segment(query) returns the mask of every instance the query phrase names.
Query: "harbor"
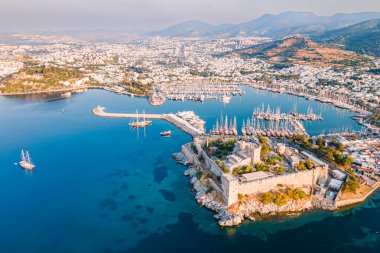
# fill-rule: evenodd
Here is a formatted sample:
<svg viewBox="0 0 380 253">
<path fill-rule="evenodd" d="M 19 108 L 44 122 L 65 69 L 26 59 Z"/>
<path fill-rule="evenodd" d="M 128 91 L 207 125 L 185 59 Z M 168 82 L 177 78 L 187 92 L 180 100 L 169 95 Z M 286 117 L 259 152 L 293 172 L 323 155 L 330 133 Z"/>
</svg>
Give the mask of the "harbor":
<svg viewBox="0 0 380 253">
<path fill-rule="evenodd" d="M 242 136 L 254 136 L 259 135 L 271 137 L 279 137 L 277 138 L 285 137 L 289 138 L 298 134 L 309 135 L 300 121 L 293 119 L 266 122 L 265 120 L 260 120 L 247 118 L 247 120 L 243 120 L 242 126 L 240 132 Z M 221 115 L 221 118 L 216 120 L 215 124 L 209 132 L 210 135 L 229 136 L 238 136 L 239 134 L 238 129 L 237 131 L 236 117 L 232 120 L 228 121 L 228 116 L 226 115 L 224 120 Z"/>
<path fill-rule="evenodd" d="M 142 119 L 144 121 L 134 121 L 144 127 L 149 125 L 152 122 L 145 119 L 162 119 L 174 125 L 183 131 L 189 134 L 193 137 L 204 135 L 206 131 L 204 127 L 206 123 L 191 111 L 187 111 L 179 112 L 176 114 L 171 113 L 165 114 L 139 114 L 138 112 L 134 113 L 111 113 L 105 112 L 105 107 L 98 106 L 93 109 L 93 114 L 100 117 L 117 118 Z M 290 137 L 297 134 L 303 134 L 308 135 L 302 124 L 296 119 L 281 120 L 274 122 L 273 121 L 266 124 L 263 120 L 248 119 L 243 122 L 241 132 L 242 136 L 261 135 L 271 137 Z M 220 122 L 218 119 L 213 127 L 209 132 L 209 135 L 239 136 L 236 117 L 229 120 L 227 114 L 223 120 L 223 115 L 220 116 Z M 149 124 L 145 124 L 141 122 L 149 122 Z"/>
<path fill-rule="evenodd" d="M 299 120 L 306 121 L 323 120 L 321 113 L 318 115 L 314 114 L 312 108 L 308 107 L 307 112 L 303 114 L 297 112 L 296 108 L 293 108 L 291 112 L 289 113 L 282 113 L 280 107 L 278 107 L 274 110 L 275 109 L 271 109 L 270 105 L 268 103 L 267 108 L 265 112 L 265 106 L 263 102 L 262 105 L 254 109 L 253 115 L 252 118 L 254 118 L 258 120 L 275 121 L 286 120 Z"/>
<path fill-rule="evenodd" d="M 331 104 L 338 108 L 350 110 L 350 111 L 367 115 L 369 114 L 369 112 L 357 106 L 355 106 L 348 96 L 344 94 L 338 94 L 327 91 L 322 92 L 321 94 L 317 94 L 311 93 L 304 89 L 293 88 L 289 87 L 284 87 L 280 85 L 267 84 L 263 83 L 257 84 L 259 83 L 246 83 L 245 85 L 253 88 L 258 89 L 269 91 L 277 93 L 284 93 L 295 96 L 302 97 L 308 100 L 314 100 L 323 103 Z"/>
<path fill-rule="evenodd" d="M 63 222 L 69 222 L 74 216 L 84 221 L 92 217 L 91 224 L 108 224 L 94 240 L 111 244 L 116 242 L 107 236 L 115 231 L 122 231 L 119 237 L 128 238 L 128 245 L 142 240 L 146 236 L 160 231 L 159 229 L 178 222 L 179 215 L 187 210 L 196 210 L 205 227 L 216 232 L 220 231 L 211 213 L 199 208 L 193 194 L 189 194 L 188 178 L 182 176 L 185 167 L 177 164 L 170 156 L 179 150 L 183 144 L 191 141 L 191 136 L 162 119 L 162 115 L 169 112 L 192 111 L 206 122 L 205 129 L 210 130 L 221 112 L 233 120 L 236 115 L 237 132 L 240 132 L 243 119 L 252 118 L 253 109 L 262 104 L 270 104 L 272 108 L 281 107 L 282 111 L 288 112 L 292 110 L 292 104 L 297 103 L 299 113 L 305 113 L 309 105 L 318 113 L 322 107 L 323 121 L 302 121 L 310 135 L 317 135 L 325 129 L 353 126 L 354 129 L 361 129 L 351 117 L 351 113 L 334 108 L 330 104 L 317 105 L 316 101 L 305 100 L 298 97 L 264 91 L 255 91 L 247 87 L 242 87 L 246 93 L 243 97 L 234 97 L 227 106 L 216 100 L 208 100 L 203 104 L 190 101 L 181 102 L 167 101 L 160 107 L 151 106 L 146 98 L 133 98 L 119 95 L 99 89 L 93 89 L 69 99 L 35 103 L 34 101 L 0 97 L 0 110 L 5 124 L 1 124 L 2 140 L 0 144 L 0 161 L 2 177 L 2 192 L 7 193 L 12 192 L 13 195 L 5 194 L 3 200 L 9 211 L 15 214 L 24 209 L 23 215 L 6 215 L 1 221 L 6 224 L 9 220 L 13 224 L 30 224 L 26 230 L 32 234 L 44 234 L 52 225 L 59 227 L 61 223 L 55 218 L 59 209 Z M 146 111 L 146 120 L 153 120 L 152 125 L 146 127 L 146 138 L 137 137 L 135 129 L 130 128 L 128 124 L 131 118 L 102 118 L 92 115 L 91 110 L 99 104 L 106 106 L 105 113 L 135 113 L 137 108 L 143 121 L 142 111 Z M 21 148 L 27 149 L 36 165 L 35 173 L 20 169 L 18 164 Z M 63 251 L 69 251 L 79 234 L 86 234 L 87 228 L 75 223 L 69 230 L 70 240 L 59 246 Z M 298 226 L 300 219 L 314 230 L 314 220 L 320 220 L 319 213 L 312 212 L 285 223 Z M 141 218 L 146 218 L 146 223 L 139 223 L 139 230 L 149 230 L 148 234 L 141 235 L 133 232 L 134 224 Z M 286 233 L 290 231 L 288 227 L 276 222 L 271 226 L 275 229 L 285 229 Z M 257 222 L 247 226 L 251 232 L 264 223 Z M 3 233 L 5 239 L 9 241 L 19 233 Z M 161 137 L 160 133 L 171 129 L 172 138 Z M 25 208 L 20 210 L 20 205 L 11 204 L 14 198 L 18 198 Z M 33 245 L 37 240 L 33 237 L 25 239 L 28 245 Z M 55 238 L 62 238 L 60 233 L 53 232 L 46 235 Z M 17 136 L 6 134 L 15 130 L 17 125 Z M 9 178 L 20 178 L 11 183 Z M 154 115 L 160 115 L 157 119 L 149 117 Z M 56 250 L 55 243 L 49 250 Z M 234 229 L 238 232 L 246 226 Z M 176 196 L 169 198 L 163 193 Z M 323 213 L 325 217 L 334 213 Z M 89 240 L 89 245 L 93 246 L 93 240 Z M 33 106 L 35 111 L 28 110 Z M 372 221 L 374 216 L 367 218 Z M 195 225 L 200 225 L 195 219 Z M 59 197 L 52 199 L 52 195 Z"/>
<path fill-rule="evenodd" d="M 181 101 L 189 100 L 192 101 L 198 101 L 202 102 L 207 99 L 218 100 L 226 104 L 230 102 L 231 97 L 236 96 L 241 96 L 246 93 L 236 84 L 209 83 L 176 83 L 172 84 L 168 84 L 162 85 L 159 88 L 163 96 L 170 100 Z"/>
</svg>

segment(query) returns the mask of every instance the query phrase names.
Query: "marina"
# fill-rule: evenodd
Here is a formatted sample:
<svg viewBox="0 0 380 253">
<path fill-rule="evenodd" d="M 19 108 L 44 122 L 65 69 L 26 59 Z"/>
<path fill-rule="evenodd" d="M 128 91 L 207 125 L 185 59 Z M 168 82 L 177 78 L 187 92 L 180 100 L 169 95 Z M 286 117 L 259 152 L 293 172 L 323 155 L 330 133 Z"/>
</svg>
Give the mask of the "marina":
<svg viewBox="0 0 380 253">
<path fill-rule="evenodd" d="M 145 119 L 162 119 L 167 121 L 194 137 L 205 134 L 205 127 L 206 122 L 201 119 L 191 111 L 178 112 L 177 114 L 144 114 L 146 113 L 140 114 L 106 113 L 104 107 L 99 106 L 93 109 L 93 113 L 98 116 L 104 117 L 121 118 L 132 118 L 133 120 L 128 124 L 132 127 L 145 127 L 150 125 L 153 122 Z M 274 137 L 290 137 L 296 134 L 304 134 L 308 135 L 304 127 L 298 120 L 293 119 L 283 120 L 279 120 L 275 122 L 266 123 L 262 120 L 250 119 L 249 118 L 245 121 L 243 121 L 241 132 L 242 136 L 260 135 Z M 209 132 L 210 135 L 238 136 L 236 116 L 235 118 L 228 120 L 227 114 L 224 120 L 221 114 L 220 121 L 218 119 L 216 123 Z M 142 122 L 138 120 L 142 118 Z"/>
<path fill-rule="evenodd" d="M 161 85 L 160 90 L 165 97 L 170 100 L 182 101 L 187 100 L 204 102 L 204 100 L 209 99 L 218 100 L 226 104 L 230 102 L 231 97 L 236 96 L 240 96 L 244 95 L 244 91 L 240 89 L 239 85 L 235 84 L 209 83 L 205 84 L 195 83 L 178 83 L 172 84 L 168 83 L 170 84 Z"/>
<path fill-rule="evenodd" d="M 310 100 L 314 100 L 323 103 L 332 104 L 338 108 L 345 109 L 355 112 L 367 115 L 369 114 L 369 112 L 357 106 L 353 105 L 348 95 L 344 94 L 339 94 L 328 91 L 323 91 L 319 94 L 309 92 L 304 88 L 300 88 L 284 87 L 280 85 L 267 84 L 263 83 L 257 84 L 259 83 L 250 83 L 245 85 L 247 85 L 253 88 L 258 89 L 265 90 L 277 93 L 284 93 L 300 97 L 305 97 L 303 98 Z"/>
<path fill-rule="evenodd" d="M 275 109 L 271 110 L 269 103 L 265 112 L 265 107 L 264 102 L 262 105 L 254 109 L 253 115 L 252 118 L 254 118 L 258 120 L 275 121 L 286 120 L 300 120 L 304 121 L 323 120 L 321 113 L 318 115 L 314 114 L 312 108 L 308 107 L 307 112 L 303 114 L 297 112 L 296 108 L 295 108 L 289 113 L 281 113 L 281 111 L 280 107 L 278 107 L 274 110 Z"/>
<path fill-rule="evenodd" d="M 271 137 L 285 137 L 289 138 L 294 135 L 299 134 L 303 134 L 308 135 L 305 129 L 302 124 L 297 120 L 292 119 L 286 120 L 281 120 L 274 122 L 272 121 L 268 123 L 263 120 L 257 120 L 253 118 L 252 119 L 248 118 L 247 120 L 243 120 L 242 127 L 240 132 L 242 136 L 254 136 L 259 135 Z M 237 136 L 238 134 L 236 123 L 236 117 L 232 120 L 228 121 L 228 116 L 226 116 L 224 122 L 222 116 L 221 119 L 216 121 L 209 133 L 211 135 Z"/>
</svg>

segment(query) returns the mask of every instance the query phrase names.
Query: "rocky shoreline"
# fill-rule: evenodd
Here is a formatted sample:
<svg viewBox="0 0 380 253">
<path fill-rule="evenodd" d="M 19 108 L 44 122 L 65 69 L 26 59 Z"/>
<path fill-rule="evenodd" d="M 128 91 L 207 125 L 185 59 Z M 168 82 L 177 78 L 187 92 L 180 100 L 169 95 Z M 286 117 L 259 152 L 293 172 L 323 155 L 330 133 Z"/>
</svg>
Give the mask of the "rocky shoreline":
<svg viewBox="0 0 380 253">
<path fill-rule="evenodd" d="M 214 218 L 217 220 L 220 226 L 236 226 L 240 224 L 245 220 L 255 221 L 255 215 L 266 216 L 271 216 L 283 213 L 298 213 L 318 208 L 324 208 L 317 202 L 315 202 L 310 199 L 304 200 L 289 200 L 287 204 L 282 206 L 278 206 L 272 203 L 264 204 L 260 201 L 251 199 L 239 201 L 235 206 L 235 204 L 230 207 L 226 207 L 223 202 L 219 193 L 214 190 L 212 191 L 209 190 L 210 186 L 198 179 L 198 171 L 193 165 L 183 173 L 185 176 L 189 176 L 195 194 L 195 198 L 199 204 L 215 212 Z"/>
</svg>

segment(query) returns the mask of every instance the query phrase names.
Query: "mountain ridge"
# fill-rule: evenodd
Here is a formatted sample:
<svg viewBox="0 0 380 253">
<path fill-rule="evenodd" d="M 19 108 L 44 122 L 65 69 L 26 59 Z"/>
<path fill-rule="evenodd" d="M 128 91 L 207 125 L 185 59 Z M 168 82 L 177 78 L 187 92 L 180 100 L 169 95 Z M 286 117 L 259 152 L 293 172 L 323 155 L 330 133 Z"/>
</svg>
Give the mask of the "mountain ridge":
<svg viewBox="0 0 380 253">
<path fill-rule="evenodd" d="M 353 51 L 357 53 L 363 54 L 367 54 L 373 56 L 380 56 L 380 19 L 373 19 L 356 24 L 340 29 L 328 31 L 320 35 L 313 37 L 313 40 L 322 43 L 334 45 L 343 49 Z"/>
<path fill-rule="evenodd" d="M 265 14 L 256 19 L 236 24 L 213 25 L 199 20 L 186 21 L 166 28 L 161 30 L 147 34 L 152 36 L 173 37 L 191 37 L 195 36 L 204 37 L 222 37 L 245 36 L 260 36 L 276 38 L 297 34 L 321 34 L 327 31 L 345 27 L 371 19 L 380 18 L 380 12 L 339 13 L 329 16 L 319 16 L 312 12 L 300 12 L 290 11 L 277 14 Z"/>
</svg>

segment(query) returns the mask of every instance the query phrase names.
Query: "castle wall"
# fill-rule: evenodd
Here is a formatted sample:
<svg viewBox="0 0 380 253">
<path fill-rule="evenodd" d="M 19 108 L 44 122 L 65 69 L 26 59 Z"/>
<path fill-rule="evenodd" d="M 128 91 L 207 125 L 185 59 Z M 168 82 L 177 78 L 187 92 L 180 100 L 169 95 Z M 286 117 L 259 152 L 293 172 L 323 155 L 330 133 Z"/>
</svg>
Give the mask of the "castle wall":
<svg viewBox="0 0 380 253">
<path fill-rule="evenodd" d="M 320 175 L 322 168 L 313 170 L 302 171 L 297 173 L 290 173 L 292 174 L 274 176 L 266 178 L 255 180 L 248 182 L 240 182 L 238 186 L 238 193 L 243 194 L 256 194 L 260 193 L 267 192 L 276 188 L 279 184 L 286 185 L 294 187 L 311 186 L 316 182 Z"/>
<path fill-rule="evenodd" d="M 185 144 L 187 145 L 182 145 L 182 150 L 181 150 L 183 155 L 188 159 L 190 163 L 194 164 L 195 160 L 195 156 L 191 150 L 191 148 L 189 144 Z"/>
<path fill-rule="evenodd" d="M 234 203 L 238 201 L 238 193 L 239 183 L 237 179 L 233 176 L 230 174 L 223 174 L 221 177 L 223 196 L 222 196 L 224 201 L 227 206 L 229 206 Z"/>
<path fill-rule="evenodd" d="M 222 178 L 222 187 L 225 192 L 224 197 L 225 197 L 225 201 L 228 206 L 238 201 L 238 194 L 257 194 L 270 191 L 277 188 L 279 184 L 286 186 L 297 187 L 312 187 L 316 183 L 318 179 L 322 177 L 327 179 L 328 167 L 319 167 L 313 170 L 301 171 L 301 172 L 284 175 L 273 176 L 266 178 L 254 180 L 246 182 L 239 182 L 236 178 L 231 175 L 224 175 Z"/>
<path fill-rule="evenodd" d="M 220 176 L 224 173 L 221 170 L 212 159 L 208 157 L 206 153 L 202 150 L 200 153 L 200 154 L 203 158 L 208 170 L 209 170 L 215 174 L 216 176 Z"/>
<path fill-rule="evenodd" d="M 223 173 L 221 169 L 216 164 L 201 148 L 198 147 L 198 154 L 203 157 L 206 168 L 217 176 L 220 176 L 221 182 L 221 187 L 213 184 L 214 188 L 221 192 L 226 205 L 229 206 L 238 201 L 238 194 L 257 194 L 270 191 L 276 189 L 279 184 L 292 187 L 307 187 L 312 188 L 319 178 L 323 178 L 327 179 L 328 173 L 328 167 L 326 166 L 317 168 L 312 170 L 308 170 L 284 175 L 276 175 L 265 178 L 248 181 L 239 181 L 236 177 L 229 173 Z M 190 145 L 187 144 L 182 146 L 182 152 L 190 161 L 200 163 L 192 151 Z"/>
</svg>

